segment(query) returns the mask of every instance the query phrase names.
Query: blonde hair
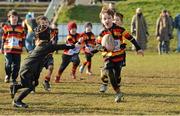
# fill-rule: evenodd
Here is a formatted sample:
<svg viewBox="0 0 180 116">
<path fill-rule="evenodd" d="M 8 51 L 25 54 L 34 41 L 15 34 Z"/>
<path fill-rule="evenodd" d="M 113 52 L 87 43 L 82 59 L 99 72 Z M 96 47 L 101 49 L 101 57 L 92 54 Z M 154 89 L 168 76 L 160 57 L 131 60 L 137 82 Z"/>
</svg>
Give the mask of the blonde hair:
<svg viewBox="0 0 180 116">
<path fill-rule="evenodd" d="M 43 16 L 38 16 L 36 19 L 37 24 L 40 25 L 43 21 L 47 21 L 50 25 L 50 23 L 47 17 Z"/>
</svg>

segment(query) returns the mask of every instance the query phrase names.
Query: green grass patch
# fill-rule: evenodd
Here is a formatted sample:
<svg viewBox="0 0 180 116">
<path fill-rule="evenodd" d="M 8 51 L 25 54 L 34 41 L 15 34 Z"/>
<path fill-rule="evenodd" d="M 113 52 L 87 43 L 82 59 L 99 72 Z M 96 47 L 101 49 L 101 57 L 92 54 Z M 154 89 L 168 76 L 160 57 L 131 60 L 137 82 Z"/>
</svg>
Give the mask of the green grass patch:
<svg viewBox="0 0 180 116">
<path fill-rule="evenodd" d="M 76 20 L 78 22 L 83 22 L 90 21 L 96 23 L 94 22 L 99 22 L 99 12 L 101 9 L 101 7 L 97 6 L 88 6 L 78 5 L 78 6 L 67 8 L 62 8 L 64 9 L 60 12 L 58 22 L 60 23 L 62 23 L 60 22 L 65 23 L 71 20 Z"/>
<path fill-rule="evenodd" d="M 166 9 L 170 11 L 173 17 L 175 17 L 178 12 L 179 14 L 180 10 L 179 5 L 179 0 L 126 0 L 128 1 L 123 1 L 117 2 L 116 7 L 117 11 L 122 13 L 124 16 L 124 27 L 130 32 L 131 22 L 132 17 L 135 13 L 136 8 L 140 7 L 142 10 L 148 25 L 148 29 L 150 34 L 148 41 L 148 49 L 152 51 L 155 51 L 157 48 L 157 41 L 155 35 L 156 21 L 160 14 L 161 10 Z M 59 16 L 58 23 L 66 23 L 71 20 L 75 20 L 79 23 L 83 23 L 87 21 L 89 21 L 95 23 L 100 23 L 99 14 L 101 10 L 102 6 L 101 5 L 91 6 L 86 6 L 78 5 L 76 6 L 67 8 L 63 8 L 62 12 L 60 12 Z M 175 50 L 176 49 L 177 41 L 176 31 L 174 31 L 174 38 L 175 39 L 171 40 L 171 50 Z"/>
</svg>

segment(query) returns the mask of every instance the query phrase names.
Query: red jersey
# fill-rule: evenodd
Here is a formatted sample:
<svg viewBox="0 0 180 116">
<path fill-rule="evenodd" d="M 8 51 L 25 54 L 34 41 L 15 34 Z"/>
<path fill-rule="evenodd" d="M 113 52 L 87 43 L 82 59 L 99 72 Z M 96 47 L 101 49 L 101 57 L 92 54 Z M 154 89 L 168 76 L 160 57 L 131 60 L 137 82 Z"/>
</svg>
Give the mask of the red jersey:
<svg viewBox="0 0 180 116">
<path fill-rule="evenodd" d="M 81 38 L 80 34 L 77 33 L 74 35 L 69 34 L 66 39 L 66 44 L 75 45 L 78 41 L 79 43 L 80 38 Z M 71 55 L 78 54 L 80 50 L 80 47 L 76 47 L 73 49 L 66 50 L 65 48 L 64 53 L 64 54 L 69 55 Z"/>
<path fill-rule="evenodd" d="M 111 60 L 113 62 L 119 62 L 124 60 L 124 56 L 125 48 L 121 48 L 121 44 L 123 44 L 125 40 L 126 39 L 130 41 L 134 44 L 136 48 L 140 49 L 140 48 L 136 43 L 136 42 L 134 43 L 135 40 L 132 35 L 129 34 L 124 28 L 120 27 L 113 23 L 113 26 L 112 27 L 108 29 L 104 28 L 99 35 L 98 40 L 97 38 L 97 43 L 100 44 L 101 44 L 102 37 L 107 34 L 111 34 L 113 36 L 114 40 L 115 49 L 111 52 L 106 51 L 102 52 L 103 57 L 104 55 L 105 60 Z"/>
<path fill-rule="evenodd" d="M 24 43 L 25 36 L 24 29 L 21 25 L 16 25 L 14 26 L 7 24 L 3 26 L 3 30 L 2 43 L 3 47 L 2 45 L 2 52 L 5 53 L 10 53 L 21 54 L 22 52 L 22 50 Z"/>
<path fill-rule="evenodd" d="M 81 34 L 82 40 L 82 44 L 84 44 L 84 45 L 83 49 L 85 53 L 90 53 L 95 50 L 94 49 L 94 48 L 96 44 L 95 35 L 91 32 L 86 32 L 88 33 L 85 32 Z"/>
</svg>

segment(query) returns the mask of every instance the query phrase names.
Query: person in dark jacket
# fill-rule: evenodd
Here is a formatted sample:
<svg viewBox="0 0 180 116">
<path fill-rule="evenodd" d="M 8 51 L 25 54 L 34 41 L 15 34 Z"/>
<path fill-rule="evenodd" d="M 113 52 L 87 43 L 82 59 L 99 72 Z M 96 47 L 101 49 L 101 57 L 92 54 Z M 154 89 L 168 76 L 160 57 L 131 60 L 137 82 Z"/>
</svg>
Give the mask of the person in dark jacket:
<svg viewBox="0 0 180 116">
<path fill-rule="evenodd" d="M 177 14 L 174 21 L 174 26 L 176 30 L 177 28 L 177 48 L 176 52 L 179 53 L 180 51 L 180 13 L 178 14 Z"/>
<path fill-rule="evenodd" d="M 75 48 L 73 47 L 75 46 L 68 46 L 64 44 L 59 45 L 55 44 L 53 44 L 50 42 L 50 30 L 49 26 L 45 25 L 40 25 L 36 28 L 35 27 L 36 45 L 35 49 L 32 52 L 24 61 L 20 69 L 20 76 L 21 80 L 20 84 L 14 84 L 10 85 L 10 90 L 11 96 L 13 99 L 13 103 L 12 103 L 14 107 L 26 108 L 29 106 L 21 101 L 38 85 L 38 80 L 41 72 L 44 65 L 44 61 L 46 56 L 50 53 L 56 50 L 71 49 Z M 14 97 L 17 91 L 23 88 L 25 89 L 15 98 Z"/>
</svg>

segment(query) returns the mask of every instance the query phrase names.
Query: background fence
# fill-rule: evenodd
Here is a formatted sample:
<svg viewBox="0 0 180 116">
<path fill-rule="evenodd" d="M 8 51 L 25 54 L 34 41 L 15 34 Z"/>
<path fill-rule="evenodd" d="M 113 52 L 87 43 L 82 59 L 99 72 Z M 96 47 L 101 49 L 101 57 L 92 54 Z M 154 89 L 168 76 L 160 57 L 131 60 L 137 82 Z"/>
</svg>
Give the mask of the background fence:
<svg viewBox="0 0 180 116">
<path fill-rule="evenodd" d="M 59 32 L 59 36 L 58 34 L 59 40 L 60 41 L 64 41 L 64 40 L 68 33 L 67 24 L 59 24 L 58 26 Z M 96 36 L 99 35 L 99 34 L 102 29 L 102 24 L 98 23 L 93 23 L 93 27 L 92 31 Z M 78 28 L 77 26 L 77 32 L 80 33 L 84 32 L 85 31 L 84 24 L 77 24 Z"/>
</svg>

